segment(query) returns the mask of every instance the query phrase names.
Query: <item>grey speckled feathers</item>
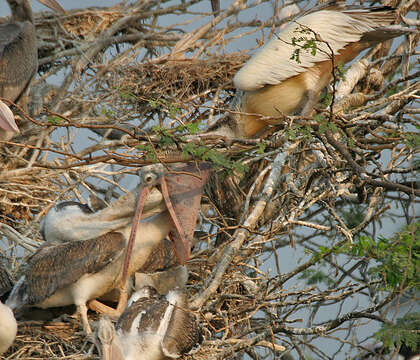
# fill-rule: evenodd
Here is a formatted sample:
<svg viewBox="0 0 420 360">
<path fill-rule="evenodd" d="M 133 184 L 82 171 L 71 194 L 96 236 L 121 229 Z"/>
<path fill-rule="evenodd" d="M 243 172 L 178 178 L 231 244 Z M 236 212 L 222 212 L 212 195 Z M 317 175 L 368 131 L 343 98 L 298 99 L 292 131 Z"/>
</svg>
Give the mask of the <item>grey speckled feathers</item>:
<svg viewBox="0 0 420 360">
<path fill-rule="evenodd" d="M 60 244 L 46 244 L 39 249 L 35 254 L 30 257 L 28 264 L 25 270 L 25 279 L 21 286 L 15 288 L 9 298 L 8 302 L 20 293 L 26 293 L 26 299 L 22 305 L 32 305 L 40 303 L 45 299 L 54 294 L 56 290 L 62 288 L 75 282 L 85 274 L 97 273 L 116 258 L 121 255 L 124 249 L 125 243 L 124 237 L 121 233 L 111 232 L 98 238 L 82 241 L 78 241 Z"/>
</svg>

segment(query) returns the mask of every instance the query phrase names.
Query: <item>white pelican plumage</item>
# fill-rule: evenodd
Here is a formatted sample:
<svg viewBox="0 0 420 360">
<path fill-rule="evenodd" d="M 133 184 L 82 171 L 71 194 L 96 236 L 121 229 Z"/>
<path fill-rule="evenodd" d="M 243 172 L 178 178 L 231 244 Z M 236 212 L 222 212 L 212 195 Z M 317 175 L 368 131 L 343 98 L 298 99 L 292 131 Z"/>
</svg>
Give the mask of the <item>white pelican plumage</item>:
<svg viewBox="0 0 420 360">
<path fill-rule="evenodd" d="M 16 336 L 17 330 L 17 323 L 11 309 L 0 301 L 0 355 L 7 351 L 7 350 L 12 344 Z"/>
<path fill-rule="evenodd" d="M 362 50 L 405 33 L 413 31 L 398 25 L 390 25 L 397 20 L 396 10 L 389 7 L 379 7 L 363 8 L 355 6 L 347 6 L 339 2 L 324 6 L 321 10 L 308 13 L 291 22 L 253 56 L 235 75 L 233 81 L 238 91 L 234 110 L 241 113 L 233 115 L 227 122 L 218 124 L 213 133 L 237 137 L 253 137 L 269 124 L 277 124 L 282 122 L 278 118 L 282 115 L 310 115 L 321 91 L 332 80 L 332 49 L 334 56 L 334 64 L 344 64 L 355 58 Z M 261 119 L 261 115 L 268 117 L 277 117 L 277 119 Z"/>
</svg>

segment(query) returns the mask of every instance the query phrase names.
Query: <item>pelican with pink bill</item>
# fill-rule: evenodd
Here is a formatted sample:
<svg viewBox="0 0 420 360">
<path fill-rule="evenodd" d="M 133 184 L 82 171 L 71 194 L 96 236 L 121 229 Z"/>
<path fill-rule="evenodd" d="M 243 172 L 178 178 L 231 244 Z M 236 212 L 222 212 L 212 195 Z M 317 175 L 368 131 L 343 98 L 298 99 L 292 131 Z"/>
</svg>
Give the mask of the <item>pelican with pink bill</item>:
<svg viewBox="0 0 420 360">
<path fill-rule="evenodd" d="M 132 251 L 138 228 L 137 225 L 142 215 L 144 205 L 151 187 L 151 182 L 155 181 L 155 185 L 159 185 L 163 197 L 168 211 L 171 217 L 175 230 L 170 232 L 170 238 L 174 241 L 175 253 L 180 264 L 184 265 L 189 258 L 190 254 L 191 244 L 190 240 L 193 236 L 195 226 L 203 187 L 207 180 L 210 170 L 210 164 L 206 163 L 198 164 L 178 164 L 173 166 L 169 171 L 162 164 L 150 165 L 148 168 L 154 167 L 155 171 L 159 176 L 154 179 L 151 173 L 145 172 L 141 174 L 142 178 L 140 179 L 141 187 L 139 193 L 138 201 L 132 224 L 133 224 L 127 246 L 125 256 L 123 268 L 123 279 L 121 289 L 121 297 L 126 297 L 120 299 L 120 303 L 128 301 L 125 292 L 125 285 L 128 278 L 128 270 L 131 258 Z"/>
<path fill-rule="evenodd" d="M 63 306 L 74 304 L 82 320 L 84 331 L 88 334 L 92 333 L 87 316 L 87 307 L 102 313 L 117 317 L 123 312 L 127 301 L 125 286 L 127 279 L 145 264 L 153 252 L 170 233 L 174 233 L 174 239 L 177 244 L 182 235 L 184 242 L 178 245 L 181 249 L 189 244 L 188 238 L 193 232 L 186 224 L 195 223 L 200 202 L 200 195 L 206 178 L 207 170 L 199 171 L 194 166 L 178 169 L 176 173 L 169 173 L 162 164 L 143 167 L 139 172 L 140 182 L 138 190 L 140 204 L 146 202 L 145 210 L 151 204 L 146 187 L 150 190 L 157 185 L 161 185 L 167 176 L 168 182 L 165 192 L 175 191 L 180 177 L 183 183 L 188 185 L 188 191 L 175 199 L 170 196 L 166 206 L 162 200 L 152 209 L 154 215 L 141 219 L 141 211 L 136 211 L 134 227 L 140 227 L 141 231 L 134 232 L 130 254 L 129 240 L 132 229 L 129 223 L 109 231 L 109 226 L 115 226 L 118 222 L 114 215 L 125 208 L 124 201 L 131 203 L 131 212 L 135 204 L 134 197 L 125 196 L 116 201 L 118 206 L 114 205 L 102 211 L 107 220 L 99 229 L 94 229 L 94 221 L 89 225 L 87 220 L 98 219 L 101 212 L 85 214 L 81 211 L 76 211 L 80 223 L 74 222 L 74 233 L 81 235 L 79 240 L 69 236 L 72 240 L 48 241 L 29 258 L 22 276 L 14 287 L 6 303 L 13 309 L 18 309 L 24 306 L 34 306 L 45 308 Z M 110 308 L 96 300 L 119 286 L 122 290 L 117 309 Z M 173 206 L 174 211 L 179 212 L 176 225 L 167 206 Z M 85 225 L 96 234 L 86 238 Z M 55 229 L 59 224 L 55 216 L 52 220 L 51 229 Z M 196 204 L 195 208 L 189 206 L 188 211 L 183 211 L 186 204 Z M 183 258 L 188 259 L 189 249 L 184 249 Z M 131 255 L 131 261 L 127 262 L 127 255 Z M 126 269 L 125 278 L 122 273 L 122 268 Z M 193 174 L 187 173 L 188 169 L 192 169 Z M 177 234 L 182 227 L 183 233 Z M 49 234 L 58 234 L 54 230 Z"/>
</svg>

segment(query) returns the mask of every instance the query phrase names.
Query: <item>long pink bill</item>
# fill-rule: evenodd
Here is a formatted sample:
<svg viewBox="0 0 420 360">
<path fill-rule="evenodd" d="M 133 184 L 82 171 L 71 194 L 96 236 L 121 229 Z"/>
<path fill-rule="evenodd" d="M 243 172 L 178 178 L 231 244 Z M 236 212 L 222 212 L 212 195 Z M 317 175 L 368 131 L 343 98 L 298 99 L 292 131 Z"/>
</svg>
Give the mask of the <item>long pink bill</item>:
<svg viewBox="0 0 420 360">
<path fill-rule="evenodd" d="M 162 195 L 163 195 L 165 202 L 174 224 L 177 231 L 178 235 L 174 240 L 175 252 L 178 260 L 181 265 L 184 265 L 188 260 L 190 256 L 191 247 L 190 243 L 186 237 L 183 229 L 173 206 L 170 198 L 166 181 L 164 177 L 160 181 L 161 185 Z"/>
<path fill-rule="evenodd" d="M 39 2 L 48 7 L 52 10 L 60 13 L 65 14 L 66 12 L 58 2 L 54 0 L 38 0 Z"/>
<path fill-rule="evenodd" d="M 148 187 L 143 186 L 140 192 L 139 198 L 137 204 L 136 210 L 133 218 L 131 230 L 128 242 L 126 249 L 123 267 L 123 280 L 122 284 L 125 284 L 127 280 L 128 268 L 131 258 L 132 251 L 137 230 L 139 221 L 141 217 L 143 210 L 145 202 L 150 191 Z"/>
</svg>

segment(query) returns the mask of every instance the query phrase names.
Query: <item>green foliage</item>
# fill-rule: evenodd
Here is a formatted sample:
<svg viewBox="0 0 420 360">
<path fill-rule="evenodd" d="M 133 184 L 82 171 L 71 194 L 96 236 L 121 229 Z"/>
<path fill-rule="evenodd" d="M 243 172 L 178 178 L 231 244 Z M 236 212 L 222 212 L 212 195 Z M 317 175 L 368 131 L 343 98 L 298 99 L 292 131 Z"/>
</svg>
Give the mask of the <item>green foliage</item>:
<svg viewBox="0 0 420 360">
<path fill-rule="evenodd" d="M 210 161 L 214 164 L 219 168 L 223 168 L 227 170 L 228 174 L 232 174 L 235 172 L 243 173 L 247 171 L 248 167 L 240 162 L 233 161 L 220 152 L 216 150 L 210 148 L 204 145 L 199 145 L 192 143 L 187 143 L 183 145 L 182 150 L 183 154 L 187 155 L 191 155 L 196 158 L 206 161 Z"/>
<path fill-rule="evenodd" d="M 376 240 L 366 236 L 360 236 L 354 244 L 341 247 L 338 252 L 342 253 L 346 253 L 354 257 L 359 257 L 374 260 L 377 265 L 369 269 L 369 273 L 371 276 L 382 279 L 386 289 L 392 291 L 400 289 L 401 285 L 405 288 L 409 288 L 420 289 L 420 223 L 416 223 L 408 226 L 391 238 L 380 237 Z"/>
<path fill-rule="evenodd" d="M 156 162 L 157 160 L 156 155 L 151 144 L 139 144 L 138 146 L 137 144 L 137 149 L 145 153 L 147 159 L 153 161 L 151 162 Z"/>
<path fill-rule="evenodd" d="M 159 142 L 156 146 L 157 149 L 162 150 L 173 149 L 175 144 L 182 151 L 182 155 L 186 158 L 190 156 L 199 160 L 212 162 L 217 168 L 221 168 L 226 170 L 228 174 L 239 173 L 243 173 L 247 171 L 248 167 L 240 162 L 232 160 L 227 156 L 222 153 L 203 144 L 192 143 L 184 140 L 183 136 L 176 133 L 181 132 L 188 134 L 199 130 L 199 124 L 186 124 L 173 129 L 168 129 L 162 126 L 156 126 L 152 128 L 153 132 L 159 137 Z M 153 161 L 157 161 L 155 150 L 151 144 L 147 144 L 145 145 L 139 145 L 137 148 L 146 154 L 147 158 Z M 260 149 L 265 149 L 265 145 L 258 148 Z"/>
<path fill-rule="evenodd" d="M 345 80 L 345 76 L 346 70 L 344 67 L 344 64 L 340 63 L 337 63 L 335 67 L 335 71 L 336 77 L 340 80 Z"/>
<path fill-rule="evenodd" d="M 200 123 L 198 122 L 194 122 L 196 123 L 186 123 L 188 124 L 178 126 L 176 129 L 177 132 L 182 133 L 195 134 L 199 132 L 200 130 Z"/>
<path fill-rule="evenodd" d="M 306 125 L 304 126 L 295 125 L 295 126 L 287 128 L 285 131 L 285 135 L 287 139 L 291 141 L 295 140 L 299 137 L 300 137 L 305 140 L 312 140 L 313 138 L 312 132 L 313 130 L 311 127 Z"/>
<path fill-rule="evenodd" d="M 311 53 L 312 56 L 315 56 L 318 49 L 317 46 L 317 40 L 315 39 L 312 31 L 306 27 L 300 26 L 295 32 L 302 36 L 296 37 L 292 37 L 291 42 L 295 48 L 293 53 L 290 59 L 296 61 L 297 63 L 301 63 L 300 58 L 300 50 L 304 50 Z"/>
<path fill-rule="evenodd" d="M 352 204 L 344 208 L 340 209 L 340 214 L 349 229 L 352 229 L 359 225 L 363 220 L 365 215 L 365 207 L 361 205 L 352 205 Z"/>
<path fill-rule="evenodd" d="M 258 144 L 257 154 L 263 154 L 265 151 L 267 144 L 264 142 L 262 142 Z"/>
<path fill-rule="evenodd" d="M 403 282 L 404 288 L 409 288 L 420 289 L 420 223 L 417 222 L 404 228 L 400 233 L 396 234 L 393 238 L 389 239 L 382 237 L 378 239 L 376 246 L 372 250 L 372 255 L 380 264 L 370 270 L 371 274 L 382 277 L 386 285 L 392 289 L 399 288 Z"/>
<path fill-rule="evenodd" d="M 325 274 L 324 272 L 320 270 L 310 269 L 306 269 L 301 273 L 299 278 L 301 279 L 305 279 L 308 285 L 321 284 L 321 283 L 325 284 L 329 286 L 333 284 L 334 282 L 329 275 Z"/>
<path fill-rule="evenodd" d="M 397 319 L 396 324 L 391 324 L 385 323 L 382 327 L 375 335 L 376 338 L 384 343 L 384 346 L 390 349 L 394 348 L 395 346 L 400 347 L 403 343 L 413 351 L 417 351 L 420 350 L 420 313 L 410 313 L 401 318 Z"/>
<path fill-rule="evenodd" d="M 320 121 L 318 131 L 320 134 L 324 134 L 325 132 L 329 130 L 333 132 L 334 133 L 339 131 L 336 125 L 333 123 L 329 121 L 324 119 L 325 120 Z"/>
<path fill-rule="evenodd" d="M 115 112 L 107 108 L 102 108 L 101 111 L 102 114 L 108 118 L 115 118 L 116 114 Z"/>
<path fill-rule="evenodd" d="M 419 149 L 420 147 L 420 134 L 418 133 L 407 133 L 403 134 L 405 144 L 412 149 Z M 420 130 L 420 126 L 416 126 L 417 130 Z"/>
<path fill-rule="evenodd" d="M 47 119 L 48 123 L 52 125 L 57 125 L 61 124 L 62 120 L 60 117 L 54 116 L 49 116 Z"/>
<path fill-rule="evenodd" d="M 320 99 L 322 104 L 325 108 L 331 105 L 332 99 L 332 94 L 328 92 L 324 92 Z"/>
<path fill-rule="evenodd" d="M 153 108 L 155 109 L 162 108 L 167 110 L 169 114 L 170 118 L 174 119 L 178 113 L 179 114 L 181 111 L 181 109 L 175 105 L 169 102 L 164 99 L 159 99 L 153 100 L 155 99 L 150 99 L 149 101 L 149 105 Z"/>
<path fill-rule="evenodd" d="M 128 100 L 135 100 L 137 98 L 136 95 L 130 92 L 122 90 L 119 90 L 119 94 L 121 99 Z"/>
<path fill-rule="evenodd" d="M 160 136 L 160 138 L 159 143 L 161 147 L 165 147 L 165 146 L 174 144 L 176 143 L 175 138 L 171 131 L 162 126 L 154 126 L 152 129 L 155 134 Z"/>
<path fill-rule="evenodd" d="M 363 257 L 371 255 L 372 252 L 376 244 L 374 240 L 367 236 L 360 236 L 357 242 L 355 242 L 353 246 L 351 248 L 351 254 L 358 257 Z M 378 249 L 382 248 L 384 243 L 380 242 L 378 244 Z"/>
</svg>

